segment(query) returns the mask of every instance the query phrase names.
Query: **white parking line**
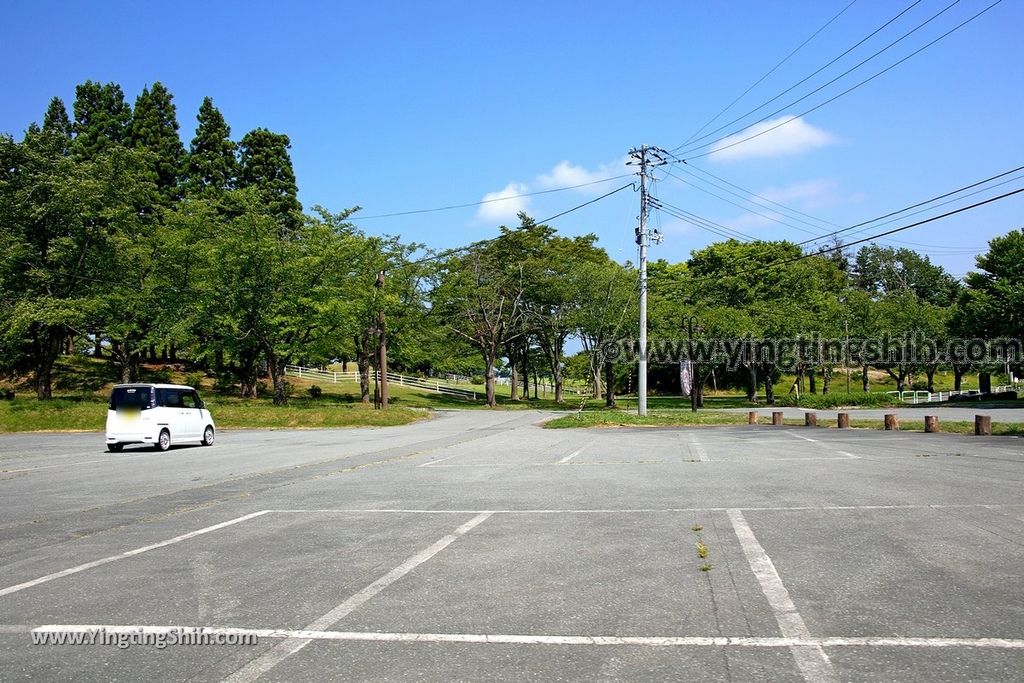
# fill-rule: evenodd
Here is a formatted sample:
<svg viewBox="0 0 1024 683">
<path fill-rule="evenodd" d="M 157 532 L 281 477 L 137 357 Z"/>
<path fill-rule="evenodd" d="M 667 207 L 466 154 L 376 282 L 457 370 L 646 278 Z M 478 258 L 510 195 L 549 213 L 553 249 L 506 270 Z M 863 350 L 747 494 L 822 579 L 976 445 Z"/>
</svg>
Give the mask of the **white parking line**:
<svg viewBox="0 0 1024 683">
<path fill-rule="evenodd" d="M 575 451 L 559 460 L 557 464 L 563 464 L 567 463 L 582 453 L 585 447 L 581 447 Z"/>
<path fill-rule="evenodd" d="M 969 509 L 973 508 L 997 510 L 1018 508 L 1024 510 L 1024 504 L 905 504 L 883 505 L 838 505 L 816 506 L 759 506 L 739 508 L 724 507 L 664 508 L 606 508 L 572 509 L 557 508 L 549 509 L 506 509 L 486 511 L 469 509 L 424 509 L 402 508 L 321 508 L 299 509 L 275 509 L 270 511 L 276 513 L 307 514 L 311 513 L 340 514 L 476 514 L 489 511 L 494 514 L 640 514 L 665 513 L 722 512 L 737 509 L 744 512 L 841 511 L 884 510 L 903 511 L 937 509 Z"/>
<path fill-rule="evenodd" d="M 174 544 L 217 530 L 267 514 L 271 510 L 263 510 L 194 531 L 163 541 L 115 555 L 79 565 L 25 582 L 0 589 L 0 596 L 11 594 L 41 584 L 113 562 Z"/>
<path fill-rule="evenodd" d="M 417 465 L 417 467 L 426 467 L 433 466 L 439 463 L 447 461 L 461 454 L 457 453 L 443 458 L 433 460 Z"/>
<path fill-rule="evenodd" d="M 804 440 L 809 442 L 816 443 L 820 442 L 816 439 L 810 438 L 791 431 L 786 431 L 785 433 L 796 438 Z"/>
<path fill-rule="evenodd" d="M 756 538 L 740 510 L 731 508 L 727 513 L 747 560 L 761 587 L 784 637 L 800 640 L 811 639 L 810 632 L 794 604 L 773 563 Z M 838 677 L 821 644 L 794 644 L 790 648 L 798 667 L 806 680 L 814 683 L 838 681 Z"/>
<path fill-rule="evenodd" d="M 184 629 L 210 635 L 253 636 L 258 638 L 330 641 L 411 642 L 517 645 L 616 646 L 664 647 L 691 647 L 695 646 L 770 648 L 816 647 L 875 647 L 1024 649 L 1024 639 L 993 638 L 917 637 L 836 637 L 814 638 L 735 636 L 615 636 L 439 633 L 340 631 L 258 628 L 84 624 L 55 624 L 34 627 L 29 625 L 0 625 L 0 633 L 89 633 L 100 629 L 113 634 L 125 633 L 172 634 Z"/>
<path fill-rule="evenodd" d="M 703 447 L 699 442 L 694 432 L 687 432 L 687 438 L 690 448 L 697 457 L 700 462 L 709 462 L 709 459 Z"/>
<path fill-rule="evenodd" d="M 416 554 L 308 625 L 303 631 L 323 631 L 339 621 L 415 568 L 428 560 L 490 517 L 494 513 L 486 511 L 479 514 L 430 546 Z M 254 681 L 286 658 L 301 650 L 314 639 L 308 638 L 300 638 L 291 642 L 285 641 L 249 663 L 224 680 L 233 682 Z"/>
</svg>

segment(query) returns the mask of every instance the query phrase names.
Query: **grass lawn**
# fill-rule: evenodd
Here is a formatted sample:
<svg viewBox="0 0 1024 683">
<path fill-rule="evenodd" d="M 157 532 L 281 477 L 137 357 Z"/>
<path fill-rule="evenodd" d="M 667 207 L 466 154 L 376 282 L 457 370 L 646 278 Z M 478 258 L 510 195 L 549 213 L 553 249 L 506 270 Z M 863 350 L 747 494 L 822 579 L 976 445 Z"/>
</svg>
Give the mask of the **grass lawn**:
<svg viewBox="0 0 1024 683">
<path fill-rule="evenodd" d="M 205 392 L 204 398 L 219 429 L 233 429 L 254 428 L 260 429 L 329 428 L 402 425 L 428 418 L 431 413 L 423 408 L 393 407 L 383 411 L 358 403 L 346 403 L 327 396 L 318 399 L 293 397 L 285 407 L 274 406 L 270 399 L 243 400 Z M 98 395 L 60 398 L 42 402 L 29 398 L 0 402 L 0 432 L 53 431 L 103 431 L 105 424 L 107 399 Z"/>
<path fill-rule="evenodd" d="M 544 428 L 631 427 L 677 427 L 743 425 L 747 424 L 747 415 L 740 413 L 702 410 L 696 413 L 685 411 L 652 411 L 642 418 L 634 412 L 604 409 L 557 417 L 544 423 Z M 941 432 L 960 434 L 974 434 L 974 423 L 967 421 L 940 421 Z M 1024 436 L 1024 424 L 992 423 L 993 435 Z M 884 420 L 850 419 L 850 428 L 880 430 L 884 429 Z M 901 431 L 924 433 L 923 417 L 919 420 L 902 420 Z M 804 419 L 784 419 L 783 426 L 804 426 Z M 820 420 L 817 429 L 826 428 L 837 429 L 836 424 Z M 766 425 L 765 416 L 761 416 L 760 425 Z"/>
</svg>

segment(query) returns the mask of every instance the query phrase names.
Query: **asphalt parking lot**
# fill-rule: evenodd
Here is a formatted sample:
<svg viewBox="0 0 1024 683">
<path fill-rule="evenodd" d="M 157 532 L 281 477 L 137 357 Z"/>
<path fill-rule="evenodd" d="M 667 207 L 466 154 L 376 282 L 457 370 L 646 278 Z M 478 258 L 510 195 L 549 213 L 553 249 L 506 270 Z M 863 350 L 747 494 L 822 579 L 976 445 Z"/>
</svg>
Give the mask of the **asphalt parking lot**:
<svg viewBox="0 0 1024 683">
<path fill-rule="evenodd" d="M 540 412 L 446 412 L 427 423 L 398 428 L 336 431 L 223 432 L 214 446 L 104 453 L 101 434 L 0 436 L 0 676 L 5 680 L 703 680 L 771 681 L 1022 680 L 1024 656 L 1024 439 L 764 426 L 669 429 L 543 430 Z M 256 636 L 255 645 L 33 645 L 39 634 L 91 633 L 101 626 L 109 633 L 166 634 L 181 628 L 205 628 L 208 634 Z"/>
</svg>

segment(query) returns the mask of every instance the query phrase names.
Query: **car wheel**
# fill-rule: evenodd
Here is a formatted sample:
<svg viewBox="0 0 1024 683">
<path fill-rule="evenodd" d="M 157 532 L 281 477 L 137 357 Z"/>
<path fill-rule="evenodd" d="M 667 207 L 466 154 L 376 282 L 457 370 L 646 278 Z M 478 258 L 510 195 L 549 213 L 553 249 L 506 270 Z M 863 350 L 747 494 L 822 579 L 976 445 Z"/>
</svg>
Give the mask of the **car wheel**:
<svg viewBox="0 0 1024 683">
<path fill-rule="evenodd" d="M 215 437 L 215 432 L 214 428 L 209 424 L 204 431 L 203 437 L 201 442 L 203 446 L 209 446 L 213 445 Z"/>
<path fill-rule="evenodd" d="M 168 451 L 171 442 L 169 430 L 165 429 L 160 432 L 157 442 L 154 444 L 154 448 L 159 451 Z"/>
<path fill-rule="evenodd" d="M 124 444 L 118 443 L 114 443 L 110 444 L 107 444 L 107 448 L 109 452 L 113 452 L 115 453 L 120 452 L 124 449 Z"/>
</svg>

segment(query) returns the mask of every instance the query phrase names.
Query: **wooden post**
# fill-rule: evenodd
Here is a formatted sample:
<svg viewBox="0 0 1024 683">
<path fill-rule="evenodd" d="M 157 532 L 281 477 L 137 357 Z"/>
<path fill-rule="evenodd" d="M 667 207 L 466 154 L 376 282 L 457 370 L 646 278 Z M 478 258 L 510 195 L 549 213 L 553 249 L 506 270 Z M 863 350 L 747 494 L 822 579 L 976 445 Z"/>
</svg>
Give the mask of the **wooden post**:
<svg viewBox="0 0 1024 683">
<path fill-rule="evenodd" d="M 991 417 L 986 415 L 975 415 L 975 435 L 982 436 L 989 436 L 992 434 L 991 421 Z"/>
<path fill-rule="evenodd" d="M 937 416 L 925 416 L 924 421 L 924 429 L 925 433 L 940 433 L 940 428 L 938 418 Z"/>
<path fill-rule="evenodd" d="M 841 429 L 845 429 L 849 428 L 849 414 L 841 412 L 838 415 L 838 421 L 837 426 Z"/>
<path fill-rule="evenodd" d="M 772 425 L 779 426 L 783 425 L 783 412 L 779 411 L 773 411 L 772 416 Z"/>
<path fill-rule="evenodd" d="M 884 417 L 884 429 L 888 431 L 899 431 L 899 423 L 898 418 L 896 414 L 886 414 Z"/>
<path fill-rule="evenodd" d="M 812 427 L 817 427 L 817 418 L 816 413 L 809 412 L 805 414 L 805 426 Z"/>
<path fill-rule="evenodd" d="M 758 424 L 758 415 L 757 411 L 748 411 L 748 424 L 753 425 Z"/>
</svg>

